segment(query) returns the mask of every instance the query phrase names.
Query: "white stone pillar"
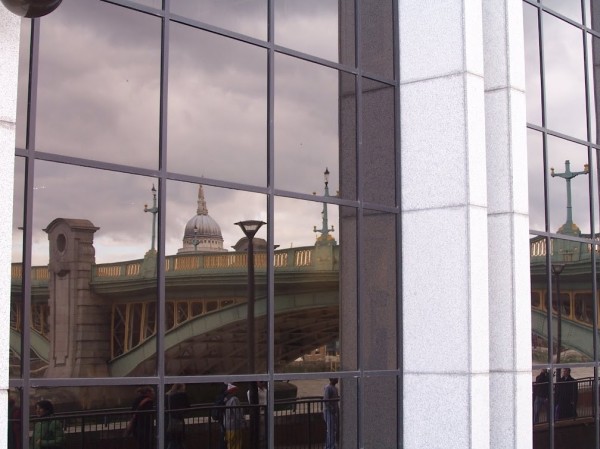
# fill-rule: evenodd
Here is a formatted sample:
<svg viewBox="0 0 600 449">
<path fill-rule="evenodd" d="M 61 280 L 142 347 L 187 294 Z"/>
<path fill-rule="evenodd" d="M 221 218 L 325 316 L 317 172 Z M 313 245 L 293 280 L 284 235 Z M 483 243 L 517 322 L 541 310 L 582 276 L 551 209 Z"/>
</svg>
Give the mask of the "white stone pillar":
<svg viewBox="0 0 600 449">
<path fill-rule="evenodd" d="M 531 371 L 531 320 L 528 231 L 528 197 L 523 26 L 521 0 L 483 0 L 484 49 L 488 195 L 490 342 L 490 439 L 492 448 L 532 448 Z"/>
<path fill-rule="evenodd" d="M 488 250 L 482 20 L 482 2 L 474 0 L 399 0 L 400 38 L 400 80 L 402 192 L 403 358 L 404 380 L 403 385 L 404 449 L 459 448 L 485 449 L 489 447 L 489 391 Z"/>
<path fill-rule="evenodd" d="M 11 265 L 12 221 L 14 164 L 16 117 L 16 107 L 20 26 L 20 18 L 11 13 L 0 4 L 0 209 L 2 213 L 0 223 L 0 316 L 10 317 Z M 5 319 L 0 327 L 0 405 L 0 429 L 7 429 L 7 400 L 9 372 L 9 342 L 10 322 Z M 7 432 L 3 430 L 0 434 L 0 448 L 7 448 Z"/>
</svg>

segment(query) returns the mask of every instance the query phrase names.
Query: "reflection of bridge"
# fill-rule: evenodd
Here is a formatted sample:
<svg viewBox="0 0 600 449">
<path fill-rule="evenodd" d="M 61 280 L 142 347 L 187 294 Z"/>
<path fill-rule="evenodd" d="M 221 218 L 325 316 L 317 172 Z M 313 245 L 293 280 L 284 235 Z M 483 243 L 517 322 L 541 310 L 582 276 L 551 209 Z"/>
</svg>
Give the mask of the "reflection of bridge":
<svg viewBox="0 0 600 449">
<path fill-rule="evenodd" d="M 34 357 L 38 356 L 40 367 L 47 363 L 51 366 L 61 353 L 69 357 L 79 348 L 106 354 L 102 361 L 106 374 L 114 376 L 137 375 L 154 372 L 156 360 L 156 255 L 151 253 L 141 260 L 107 264 L 94 264 L 92 258 L 88 269 L 82 271 L 82 261 L 75 256 L 77 264 L 67 266 L 63 260 L 53 261 L 52 234 L 50 230 L 51 258 L 49 267 L 33 267 L 32 272 L 32 292 L 30 345 Z M 167 372 L 180 374 L 223 373 L 243 372 L 247 364 L 247 254 L 246 253 L 200 253 L 170 256 L 165 259 L 165 348 Z M 337 341 L 339 332 L 339 247 L 331 245 L 276 250 L 274 256 L 274 272 L 275 360 L 279 367 L 319 347 Z M 263 369 L 262 363 L 266 363 L 267 290 L 266 285 L 266 253 L 255 253 L 256 291 L 255 315 L 257 368 Z M 14 263 L 12 272 L 11 349 L 15 356 L 21 355 L 20 331 L 22 324 L 20 311 L 22 267 Z M 81 321 L 82 326 L 66 336 L 61 334 L 61 323 L 77 327 Z"/>
<path fill-rule="evenodd" d="M 593 360 L 593 327 L 575 320 L 568 318 L 562 318 L 562 327 L 561 336 L 562 346 L 576 350 Z M 532 332 L 537 335 L 542 337 L 547 340 L 548 338 L 548 324 L 547 313 L 532 307 Z M 558 319 L 554 314 L 552 323 L 553 329 L 553 335 L 556 336 Z"/>
</svg>

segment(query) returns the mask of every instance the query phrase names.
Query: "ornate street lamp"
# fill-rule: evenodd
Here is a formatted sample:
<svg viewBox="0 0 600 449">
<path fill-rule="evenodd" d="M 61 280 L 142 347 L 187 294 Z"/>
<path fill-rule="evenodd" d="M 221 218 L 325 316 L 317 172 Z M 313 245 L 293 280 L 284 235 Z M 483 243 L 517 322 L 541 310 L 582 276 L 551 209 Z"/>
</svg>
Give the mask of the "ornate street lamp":
<svg viewBox="0 0 600 449">
<path fill-rule="evenodd" d="M 197 225 L 195 225 L 193 231 L 194 229 L 194 238 L 191 243 L 192 243 L 194 247 L 194 251 L 197 252 L 197 247 L 200 242 L 197 237 L 198 229 Z"/>
<path fill-rule="evenodd" d="M 0 0 L 5 7 L 11 12 L 19 16 L 27 18 L 34 18 L 41 17 L 52 12 L 61 4 L 62 0 Z"/>
<path fill-rule="evenodd" d="M 151 251 L 153 254 L 155 251 L 156 229 L 156 216 L 158 212 L 157 199 L 157 191 L 154 184 L 151 189 L 153 197 L 153 205 L 150 209 L 146 203 L 144 206 L 144 212 L 149 212 L 153 215 L 152 222 Z"/>
<path fill-rule="evenodd" d="M 255 343 L 254 320 L 254 304 L 255 300 L 254 283 L 254 268 L 253 239 L 260 228 L 266 223 L 262 221 L 254 220 L 248 220 L 235 223 L 241 228 L 248 240 L 247 254 L 248 276 L 247 322 L 248 332 L 248 369 L 250 374 L 255 374 Z M 255 407 L 250 408 L 250 419 L 251 449 L 258 449 L 259 433 L 259 410 Z M 258 387 L 256 382 L 251 382 L 250 387 L 250 402 L 253 406 L 258 404 Z"/>
</svg>

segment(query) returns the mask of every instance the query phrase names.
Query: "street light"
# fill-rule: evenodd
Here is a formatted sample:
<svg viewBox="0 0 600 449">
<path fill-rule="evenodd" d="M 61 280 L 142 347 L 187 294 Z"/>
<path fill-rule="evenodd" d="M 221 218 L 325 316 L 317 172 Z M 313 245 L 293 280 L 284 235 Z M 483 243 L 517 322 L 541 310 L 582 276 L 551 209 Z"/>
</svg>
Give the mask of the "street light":
<svg viewBox="0 0 600 449">
<path fill-rule="evenodd" d="M 247 220 L 234 223 L 241 228 L 248 240 L 247 255 L 248 274 L 247 313 L 248 341 L 248 369 L 250 374 L 255 374 L 255 343 L 254 320 L 254 304 L 255 300 L 254 283 L 254 271 L 253 238 L 261 227 L 266 223 L 262 221 L 254 220 Z M 259 418 L 257 407 L 251 407 L 250 412 L 251 447 L 254 449 L 258 449 L 259 433 Z M 258 387 L 256 382 L 251 382 L 250 387 L 250 403 L 254 405 L 258 404 Z"/>
<path fill-rule="evenodd" d="M 194 247 L 194 251 L 197 252 L 197 247 L 200 242 L 197 237 L 198 229 L 197 225 L 195 223 L 194 228 L 194 238 L 191 243 L 192 243 Z"/>
<path fill-rule="evenodd" d="M 21 17 L 30 18 L 34 18 L 41 17 L 52 12 L 61 4 L 62 0 L 0 0 L 5 7 L 11 12 Z"/>
</svg>

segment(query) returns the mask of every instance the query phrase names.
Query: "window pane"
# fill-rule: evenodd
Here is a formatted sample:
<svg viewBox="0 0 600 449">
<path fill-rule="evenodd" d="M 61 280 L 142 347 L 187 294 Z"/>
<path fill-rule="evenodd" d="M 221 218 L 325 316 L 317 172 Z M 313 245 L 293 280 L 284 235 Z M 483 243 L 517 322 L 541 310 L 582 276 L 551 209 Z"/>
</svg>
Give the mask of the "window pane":
<svg viewBox="0 0 600 449">
<path fill-rule="evenodd" d="M 266 74 L 267 68 L 266 53 L 263 49 L 182 25 L 171 24 L 171 37 L 169 87 L 169 100 L 168 163 L 169 171 L 258 185 L 266 185 L 267 89 Z"/>
<path fill-rule="evenodd" d="M 339 155 L 340 151 L 339 120 L 339 73 L 335 70 L 283 55 L 276 55 L 275 90 L 275 181 L 276 188 L 305 193 L 315 192 L 315 180 L 318 173 L 323 173 L 325 167 L 330 169 L 330 186 L 339 186 Z M 337 188 L 331 192 L 334 197 L 337 193 Z M 345 196 L 346 191 L 340 193 Z"/>
<path fill-rule="evenodd" d="M 267 36 L 267 0 L 234 0 L 230 1 L 212 0 L 203 1 L 191 0 L 179 0 L 171 3 L 171 12 L 191 19 L 203 22 L 219 27 L 261 39 L 266 40 Z"/>
<path fill-rule="evenodd" d="M 586 139 L 587 131 L 584 60 L 583 55 L 583 41 L 581 31 L 573 26 L 546 13 L 543 17 L 544 35 L 544 53 L 545 87 L 547 118 L 547 126 L 556 131 L 582 139 Z"/>
<path fill-rule="evenodd" d="M 587 147 L 554 137 L 548 136 L 548 164 L 550 168 L 550 177 L 548 177 L 549 193 L 550 231 L 559 233 L 579 236 L 582 232 L 589 236 L 590 231 L 589 166 L 588 151 Z"/>
<path fill-rule="evenodd" d="M 23 243 L 24 221 L 25 165 L 24 158 L 15 158 L 14 180 L 13 205 L 11 271 L 10 335 L 9 364 L 9 374 L 11 378 L 17 378 L 21 376 L 22 333 L 27 328 L 23 324 Z"/>
<path fill-rule="evenodd" d="M 547 249 L 547 238 L 539 236 L 530 236 L 530 264 L 531 286 L 532 310 L 532 364 L 540 363 L 541 364 L 549 362 L 548 339 L 548 322 L 549 298 L 547 294 L 548 288 L 548 280 L 546 259 Z"/>
<path fill-rule="evenodd" d="M 394 429 L 399 429 L 398 422 L 398 413 L 399 409 L 397 400 L 398 394 L 398 381 L 396 377 L 381 377 L 366 377 L 364 380 L 364 395 L 365 401 L 363 405 L 363 415 L 365 419 L 364 427 L 365 431 L 365 447 L 395 447 L 398 439 L 398 432 Z M 371 413 L 376 409 L 379 413 Z"/>
<path fill-rule="evenodd" d="M 366 79 L 363 79 L 362 143 L 361 150 L 361 159 L 364 193 L 363 200 L 391 206 L 396 206 L 396 161 L 395 134 L 395 90 L 393 86 Z"/>
<path fill-rule="evenodd" d="M 46 17 L 41 27 L 37 121 L 37 150 L 116 163 L 155 168 L 158 162 L 160 53 L 161 23 L 157 18 L 105 3 L 91 0 L 65 0 L 58 9 Z M 82 16 L 95 19 L 82 21 Z"/>
<path fill-rule="evenodd" d="M 368 210 L 364 212 L 361 233 L 364 240 L 363 247 L 364 252 L 361 277 L 363 284 L 361 300 L 361 315 L 368 318 L 361 321 L 361 337 L 363 353 L 364 369 L 372 370 L 397 369 L 398 336 L 397 331 L 398 301 L 396 287 L 397 272 L 396 255 L 396 215 Z"/>
<path fill-rule="evenodd" d="M 361 58 L 360 65 L 363 70 L 372 73 L 392 79 L 394 75 L 394 9 L 392 0 L 365 0 L 360 2 L 361 14 Z"/>
<path fill-rule="evenodd" d="M 527 111 L 527 122 L 542 126 L 542 120 L 541 84 L 540 73 L 540 54 L 538 24 L 538 9 L 523 2 L 523 10 L 525 53 L 526 83 L 526 91 L 527 99 L 526 103 Z"/>
<path fill-rule="evenodd" d="M 20 48 L 28 51 L 19 51 L 19 71 L 17 99 L 16 141 L 16 147 L 25 149 L 26 143 L 28 104 L 29 62 L 30 56 L 29 52 L 31 36 L 31 21 L 26 20 L 22 20 L 20 32 Z"/>
<path fill-rule="evenodd" d="M 528 130 L 527 135 L 528 167 L 528 173 L 529 215 L 529 228 L 542 231 L 546 229 L 545 220 L 546 209 L 544 188 L 545 184 L 544 167 L 544 159 L 542 134 L 536 131 Z"/>
<path fill-rule="evenodd" d="M 337 62 L 339 61 L 354 66 L 354 28 L 353 18 L 354 14 L 352 2 L 340 2 L 336 0 L 308 0 L 300 2 L 293 0 L 276 0 L 275 5 L 275 44 Z M 347 39 L 346 49 L 351 51 L 340 52 L 340 44 L 342 36 Z M 345 32 L 352 32 L 348 37 Z M 342 30 L 339 25 L 343 24 Z"/>
<path fill-rule="evenodd" d="M 38 161 L 34 178 L 32 273 L 31 349 L 38 359 L 31 365 L 37 375 L 48 377 L 97 377 L 139 375 L 153 375 L 156 371 L 153 359 L 156 345 L 154 322 L 156 303 L 156 254 L 155 215 L 146 213 L 144 204 L 152 204 L 151 189 L 155 181 L 147 178 Z"/>
<path fill-rule="evenodd" d="M 581 0 L 541 0 L 544 6 L 551 9 L 568 18 L 578 23 L 582 23 Z"/>
<path fill-rule="evenodd" d="M 248 219 L 263 220 L 266 216 L 266 199 L 264 195 L 181 182 L 169 182 L 167 197 L 166 248 L 166 375 L 239 374 L 253 372 L 265 372 L 267 355 L 266 278 L 266 226 L 262 227 L 253 239 L 254 261 L 254 308 L 249 310 L 248 242 L 242 230 L 235 223 Z M 249 340 L 249 330 L 254 327 L 254 343 Z"/>
<path fill-rule="evenodd" d="M 352 216 L 354 212 L 332 205 L 276 197 L 275 208 L 275 244 L 280 245 L 275 252 L 275 367 L 280 372 L 337 371 L 342 364 L 347 370 L 356 365 L 353 358 L 356 343 L 350 335 L 355 335 L 356 309 L 356 281 L 350 272 L 354 264 L 345 267 L 346 260 L 355 258 L 355 241 L 351 240 L 344 244 L 343 260 L 340 236 L 352 236 L 355 231 L 340 229 L 339 213 Z M 344 342 L 340 342 L 340 312 L 344 317 L 344 324 L 348 326 L 348 353 Z M 340 284 L 340 270 L 348 275 L 349 283 L 341 291 Z M 356 226 L 350 218 L 341 225 Z"/>
</svg>

